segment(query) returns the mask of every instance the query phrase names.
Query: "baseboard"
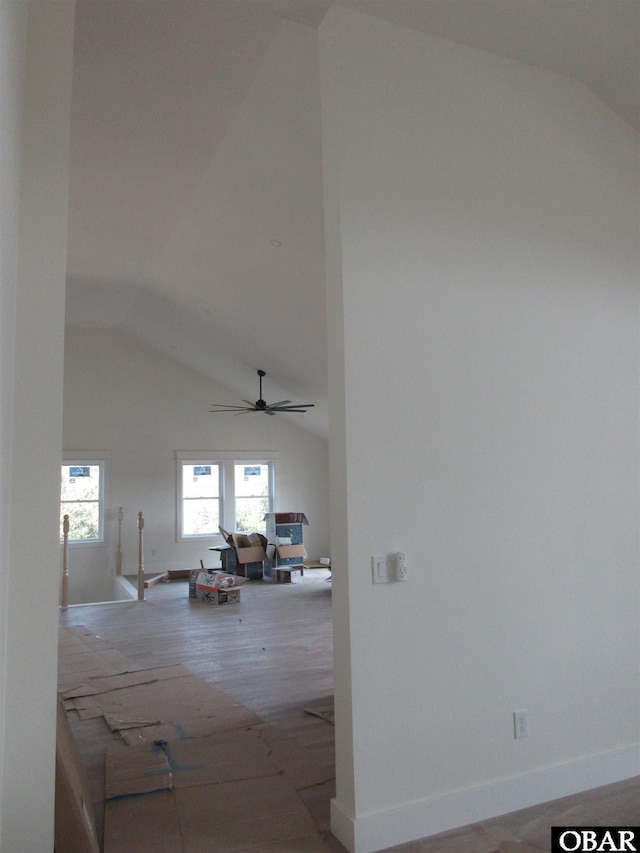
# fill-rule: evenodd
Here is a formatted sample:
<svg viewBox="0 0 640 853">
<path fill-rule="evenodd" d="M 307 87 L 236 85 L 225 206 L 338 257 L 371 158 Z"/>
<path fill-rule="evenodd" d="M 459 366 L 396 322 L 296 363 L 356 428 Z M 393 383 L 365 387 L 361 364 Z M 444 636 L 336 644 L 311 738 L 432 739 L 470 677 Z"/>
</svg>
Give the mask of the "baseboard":
<svg viewBox="0 0 640 853">
<path fill-rule="evenodd" d="M 634 777 L 640 774 L 640 743 L 630 746 L 480 785 L 413 802 L 387 810 L 358 816 L 349 815 L 334 798 L 331 802 L 331 831 L 351 853 L 370 853 L 504 814 Z"/>
</svg>

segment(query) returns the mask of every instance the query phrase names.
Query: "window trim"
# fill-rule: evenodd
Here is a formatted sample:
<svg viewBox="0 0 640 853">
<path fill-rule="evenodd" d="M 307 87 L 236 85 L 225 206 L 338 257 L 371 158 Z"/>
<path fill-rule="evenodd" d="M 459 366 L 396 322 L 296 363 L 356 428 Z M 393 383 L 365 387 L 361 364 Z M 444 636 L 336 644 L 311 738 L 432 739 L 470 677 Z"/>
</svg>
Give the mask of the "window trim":
<svg viewBox="0 0 640 853">
<path fill-rule="evenodd" d="M 271 504 L 275 503 L 276 469 L 279 455 L 278 451 L 175 451 L 176 471 L 176 543 L 182 543 L 208 541 L 218 546 L 225 543 L 218 530 L 211 534 L 183 534 L 182 470 L 185 464 L 220 465 L 220 525 L 226 530 L 235 530 L 235 498 L 234 465 L 248 463 L 269 465 L 269 495 Z"/>
<path fill-rule="evenodd" d="M 89 466 L 98 467 L 100 472 L 99 494 L 98 498 L 99 536 L 94 539 L 68 539 L 68 545 L 75 547 L 91 547 L 104 546 L 106 539 L 106 514 L 105 507 L 106 497 L 107 465 L 110 454 L 106 451 L 83 451 L 79 452 L 69 451 L 64 451 L 62 455 L 61 467 L 81 466 Z M 60 544 L 64 541 L 63 533 L 61 525 L 60 536 Z M 60 494 L 60 508 L 62 509 L 63 502 Z"/>
<path fill-rule="evenodd" d="M 233 491 L 233 500 L 227 503 L 229 513 L 229 517 L 224 517 L 228 524 L 223 524 L 223 527 L 228 530 L 235 530 L 237 525 L 237 521 L 235 513 L 236 509 L 237 496 L 235 492 L 235 465 L 243 466 L 248 464 L 257 465 L 268 465 L 269 470 L 268 479 L 268 505 L 267 512 L 272 512 L 275 499 L 275 462 L 273 458 L 260 457 L 256 459 L 234 458 L 225 468 L 225 473 L 229 478 L 232 484 L 230 491 Z M 257 532 L 266 532 L 266 521 L 265 526 Z M 250 496 L 255 499 L 258 496 Z"/>
<path fill-rule="evenodd" d="M 187 534 L 183 533 L 184 525 L 184 518 L 183 513 L 184 501 L 188 499 L 183 496 L 183 470 L 186 465 L 209 465 L 218 467 L 219 519 L 224 517 L 225 494 L 224 469 L 219 460 L 207 455 L 199 455 L 194 457 L 177 458 L 176 471 L 176 542 L 187 542 L 200 541 L 204 538 L 211 539 L 212 535 L 219 536 L 217 531 L 213 534 Z"/>
</svg>

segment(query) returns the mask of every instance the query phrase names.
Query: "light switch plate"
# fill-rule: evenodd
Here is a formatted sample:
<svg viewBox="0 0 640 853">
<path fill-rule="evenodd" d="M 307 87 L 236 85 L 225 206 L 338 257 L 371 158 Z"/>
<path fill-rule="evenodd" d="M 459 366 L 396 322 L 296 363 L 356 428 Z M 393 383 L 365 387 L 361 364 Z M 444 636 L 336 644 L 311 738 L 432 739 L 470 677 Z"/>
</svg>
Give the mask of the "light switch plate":
<svg viewBox="0 0 640 853">
<path fill-rule="evenodd" d="M 383 556 L 371 556 L 372 574 L 372 581 L 374 584 L 381 583 L 389 583 L 391 580 L 391 569 L 387 557 Z"/>
</svg>

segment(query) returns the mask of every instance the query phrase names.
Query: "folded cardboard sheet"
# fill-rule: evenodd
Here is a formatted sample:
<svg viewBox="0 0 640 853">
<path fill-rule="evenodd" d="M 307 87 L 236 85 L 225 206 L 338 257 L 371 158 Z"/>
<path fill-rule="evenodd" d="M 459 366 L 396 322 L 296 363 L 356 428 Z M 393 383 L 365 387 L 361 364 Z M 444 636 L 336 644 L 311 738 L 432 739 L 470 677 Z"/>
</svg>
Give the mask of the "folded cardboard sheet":
<svg viewBox="0 0 640 853">
<path fill-rule="evenodd" d="M 100 846 L 96 830 L 95 819 L 89 784 L 67 720 L 61 702 L 58 702 L 57 716 L 55 813 L 55 829 L 54 844 L 56 853 L 74 853 L 80 849 L 89 853 L 98 853 Z"/>
<path fill-rule="evenodd" d="M 162 750 L 149 747 L 143 751 L 139 750 L 108 750 L 106 755 L 105 776 L 105 800 L 110 800 L 162 791 L 172 790 L 173 776 L 168 756 Z"/>
<path fill-rule="evenodd" d="M 158 738 L 123 750 L 115 747 L 107 753 L 104 853 L 122 853 L 168 849 L 173 852 L 212 849 L 228 851 L 259 850 L 297 853 L 329 850 L 297 791 L 322 783 L 332 777 L 332 770 L 317 767 L 304 748 L 270 725 L 263 723 L 257 726 L 203 736 L 185 737 L 183 727 L 173 726 L 168 731 L 169 739 Z M 122 822 L 137 823 L 141 820 L 147 824 L 146 834 L 124 832 Z M 173 847 L 163 847 L 169 838 Z"/>
<path fill-rule="evenodd" d="M 264 722 L 259 726 L 200 737 L 182 737 L 178 727 L 173 727 L 170 740 L 158 739 L 123 750 L 116 747 L 107 753 L 104 853 L 166 849 L 172 852 L 211 849 L 230 851 L 255 850 L 328 851 L 327 847 L 297 791 L 326 781 L 332 774 L 328 768 L 324 772 L 311 762 L 304 748 Z M 148 825 L 146 834 L 123 832 L 122 821 L 137 824 L 141 819 Z M 174 846 L 164 848 L 168 838 Z M 142 805 L 142 811 L 132 811 Z"/>
<path fill-rule="evenodd" d="M 285 780 L 277 776 L 190 787 L 143 796 L 125 798 L 107 803 L 105 832 L 104 853 L 189 853 L 193 851 L 218 850 L 227 853 L 250 850 L 254 853 L 329 853 L 330 849 L 323 839 L 302 801 L 293 796 Z"/>
<path fill-rule="evenodd" d="M 82 684 L 88 678 L 111 675 L 140 670 L 140 666 L 112 647 L 103 639 L 92 634 L 82 627 L 66 629 L 60 633 L 58 675 L 58 688 L 63 691 Z"/>
<path fill-rule="evenodd" d="M 286 778 L 270 760 L 264 744 L 254 739 L 248 744 L 236 742 L 226 743 L 218 735 L 208 739 L 186 739 L 159 746 L 131 747 L 132 752 L 143 750 L 147 759 L 156 758 L 164 748 L 172 785 L 158 794 L 151 792 L 157 780 L 166 780 L 160 763 L 140 760 L 137 789 L 130 772 L 132 764 L 121 752 L 107 766 L 112 777 L 107 788 L 112 796 L 105 805 L 105 853 L 160 849 L 166 835 L 173 839 L 173 852 L 212 849 L 231 851 L 254 850 L 259 846 L 287 843 L 295 850 L 294 842 L 322 841 L 314 821 Z M 125 814 L 135 821 L 130 812 L 131 799 L 136 807 L 143 801 L 147 829 L 144 848 L 140 848 L 138 838 L 131 847 L 123 837 L 121 824 Z M 316 846 L 317 850 L 328 850 L 322 846 Z M 125 762 L 121 771 L 118 762 Z"/>
<path fill-rule="evenodd" d="M 166 744 L 166 752 L 182 760 L 189 756 L 191 750 L 202 750 L 205 755 L 213 754 L 216 767 L 214 773 L 223 773 L 224 778 L 249 777 L 253 774 L 251 767 L 263 769 L 263 757 L 268 756 L 270 770 L 286 775 L 294 789 L 298 790 L 324 783 L 333 777 L 333 770 L 311 761 L 307 749 L 270 724 L 262 723 L 245 728 L 216 731 L 214 723 L 210 720 L 194 720 L 181 723 L 166 724 L 128 731 L 123 734 L 127 745 L 152 749 L 159 743 Z M 245 759 L 250 760 L 250 770 L 238 769 L 245 767 Z M 196 759 L 192 762 L 185 760 L 184 764 L 198 764 Z M 235 763 L 234 767 L 224 770 L 231 762 Z"/>
<path fill-rule="evenodd" d="M 330 850 L 298 792 L 309 791 L 334 777 L 332 768 L 319 766 L 307 749 L 210 684 L 199 679 L 181 665 L 134 669 L 124 656 L 111 658 L 109 643 L 82 636 L 82 629 L 65 629 L 63 643 L 78 665 L 62 677 L 66 710 L 90 722 L 102 717 L 111 730 L 121 735 L 106 752 L 103 853 L 185 853 L 197 850 L 252 851 L 256 853 L 326 853 Z"/>
<path fill-rule="evenodd" d="M 165 679 L 157 678 L 150 681 L 131 685 L 95 695 L 85 695 L 69 700 L 81 719 L 85 720 L 100 717 L 114 718 L 122 722 L 139 720 L 144 725 L 153 722 L 171 723 L 182 719 L 205 718 L 220 730 L 261 723 L 261 718 L 213 686 L 190 674 L 182 667 L 175 668 L 184 672 Z"/>
<path fill-rule="evenodd" d="M 82 684 L 65 691 L 61 695 L 63 699 L 78 699 L 89 696 L 94 696 L 137 685 L 151 683 L 161 680 L 183 676 L 189 673 L 180 665 L 167 666 L 116 673 L 111 675 L 92 675 Z"/>
</svg>

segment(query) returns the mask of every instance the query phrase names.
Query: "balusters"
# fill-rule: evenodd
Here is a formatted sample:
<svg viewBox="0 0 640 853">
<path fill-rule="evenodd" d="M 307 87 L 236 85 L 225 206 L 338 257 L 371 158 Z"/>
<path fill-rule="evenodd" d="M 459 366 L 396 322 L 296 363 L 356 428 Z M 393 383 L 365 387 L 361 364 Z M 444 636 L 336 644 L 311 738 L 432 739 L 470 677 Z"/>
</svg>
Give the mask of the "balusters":
<svg viewBox="0 0 640 853">
<path fill-rule="evenodd" d="M 69 538 L 70 524 L 69 515 L 63 515 L 63 541 L 62 574 L 61 605 L 64 609 L 68 607 L 69 589 Z M 139 542 L 138 553 L 137 592 L 139 601 L 144 600 L 145 575 L 144 568 L 144 555 L 143 538 L 144 520 L 142 511 L 139 511 L 137 521 Z M 119 507 L 117 515 L 118 523 L 118 539 L 116 559 L 116 576 L 121 576 L 123 563 L 122 544 L 123 507 Z"/>
<path fill-rule="evenodd" d="M 68 608 L 68 591 L 69 575 L 68 552 L 68 543 L 70 524 L 69 515 L 65 514 L 63 518 L 63 562 L 62 581 L 61 604 L 63 608 Z"/>
</svg>

